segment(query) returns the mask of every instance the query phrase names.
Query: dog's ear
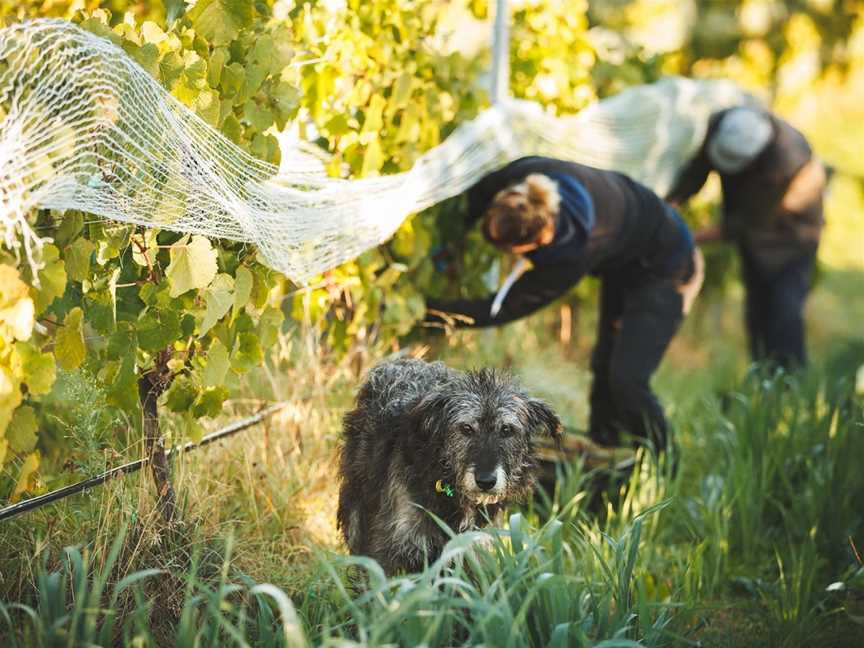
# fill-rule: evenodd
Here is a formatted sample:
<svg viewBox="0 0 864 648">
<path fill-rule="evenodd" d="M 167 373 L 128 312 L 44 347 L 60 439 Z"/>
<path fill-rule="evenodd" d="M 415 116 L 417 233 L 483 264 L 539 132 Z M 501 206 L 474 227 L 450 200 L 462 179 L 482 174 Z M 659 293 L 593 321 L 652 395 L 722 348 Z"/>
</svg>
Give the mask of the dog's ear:
<svg viewBox="0 0 864 648">
<path fill-rule="evenodd" d="M 426 395 L 416 403 L 410 412 L 410 417 L 412 425 L 415 429 L 423 429 L 432 435 L 436 435 L 443 425 L 443 411 L 447 399 L 444 393 L 433 391 Z"/>
<path fill-rule="evenodd" d="M 530 398 L 527 403 L 529 416 L 529 424 L 532 430 L 541 428 L 557 442 L 560 442 L 563 428 L 561 421 L 557 415 L 548 404 L 539 399 Z"/>
</svg>

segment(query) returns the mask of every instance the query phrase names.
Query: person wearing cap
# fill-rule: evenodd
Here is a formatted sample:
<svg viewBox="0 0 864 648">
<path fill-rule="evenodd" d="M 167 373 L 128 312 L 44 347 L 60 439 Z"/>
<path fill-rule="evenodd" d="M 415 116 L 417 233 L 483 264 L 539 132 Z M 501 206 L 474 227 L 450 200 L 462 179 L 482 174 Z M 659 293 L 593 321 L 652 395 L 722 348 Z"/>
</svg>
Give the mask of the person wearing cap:
<svg viewBox="0 0 864 648">
<path fill-rule="evenodd" d="M 469 219 L 482 219 L 482 235 L 501 251 L 525 256 L 532 267 L 496 295 L 478 299 L 427 299 L 427 322 L 450 322 L 458 326 L 498 326 L 528 315 L 555 300 L 589 273 L 601 279 L 600 312 L 591 365 L 593 376 L 589 436 L 602 445 L 620 445 L 622 432 L 652 443 L 658 451 L 667 447 L 668 428 L 663 409 L 649 383 L 701 284 L 701 262 L 688 229 L 678 213 L 647 188 L 624 175 L 550 158 L 526 157 L 509 164 L 480 180 L 468 193 Z"/>
<path fill-rule="evenodd" d="M 680 174 L 666 200 L 677 206 L 699 191 L 712 170 L 720 175 L 723 198 L 723 225 L 696 232 L 696 242 L 701 243 L 724 239 L 736 245 L 739 251 L 746 294 L 745 321 L 753 360 L 766 360 L 785 367 L 805 365 L 806 359 L 803 311 L 823 225 L 823 195 L 826 183 L 826 172 L 816 159 L 805 137 L 788 123 L 765 111 L 750 107 L 736 107 L 716 113 L 710 120 L 703 146 Z"/>
</svg>

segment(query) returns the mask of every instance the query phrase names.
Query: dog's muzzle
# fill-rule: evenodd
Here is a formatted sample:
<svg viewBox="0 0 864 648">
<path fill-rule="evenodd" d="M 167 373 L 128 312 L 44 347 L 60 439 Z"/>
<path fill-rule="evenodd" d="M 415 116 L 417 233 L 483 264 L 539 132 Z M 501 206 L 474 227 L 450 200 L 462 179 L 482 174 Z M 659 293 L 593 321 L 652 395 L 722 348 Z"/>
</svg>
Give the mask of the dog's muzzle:
<svg viewBox="0 0 864 648">
<path fill-rule="evenodd" d="M 479 504 L 490 504 L 498 502 L 503 497 L 506 490 L 506 476 L 502 467 L 498 466 L 491 471 L 478 472 L 473 468 L 466 472 L 463 482 L 464 490 L 468 497 Z"/>
<path fill-rule="evenodd" d="M 475 473 L 475 481 L 479 490 L 486 492 L 493 490 L 497 484 L 498 478 L 497 471 L 490 471 L 492 472 L 479 473 Z"/>
</svg>

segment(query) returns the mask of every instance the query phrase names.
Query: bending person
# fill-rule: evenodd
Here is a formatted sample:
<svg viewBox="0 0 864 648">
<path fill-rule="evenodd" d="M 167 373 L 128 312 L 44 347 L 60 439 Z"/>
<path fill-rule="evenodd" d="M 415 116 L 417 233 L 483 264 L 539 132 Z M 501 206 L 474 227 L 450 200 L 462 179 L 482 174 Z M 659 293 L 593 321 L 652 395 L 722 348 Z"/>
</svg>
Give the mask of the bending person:
<svg viewBox="0 0 864 648">
<path fill-rule="evenodd" d="M 667 446 L 667 424 L 662 406 L 650 386 L 651 379 L 701 284 L 701 270 L 690 232 L 678 214 L 645 187 L 621 174 L 548 158 L 532 157 L 520 159 L 489 175 L 468 191 L 470 218 L 481 218 L 484 237 L 502 251 L 525 255 L 534 266 L 515 282 L 495 315 L 491 312 L 494 299 L 427 300 L 428 321 L 440 321 L 435 310 L 469 317 L 471 322 L 457 321 L 457 325 L 497 326 L 525 316 L 558 298 L 588 273 L 601 277 L 600 313 L 596 343 L 591 362 L 593 376 L 589 433 L 594 442 L 618 446 L 622 431 L 651 442 L 661 451 Z"/>
<path fill-rule="evenodd" d="M 735 244 L 739 251 L 746 294 L 745 317 L 753 360 L 769 360 L 785 366 L 806 364 L 803 310 L 814 266 L 823 223 L 823 195 L 827 177 L 803 135 L 783 120 L 761 110 L 739 107 L 722 111 L 712 116 L 704 143 L 697 155 L 683 170 L 668 197 L 673 204 L 680 204 L 700 190 L 712 169 L 720 174 L 723 196 L 723 225 L 696 233 L 697 243 L 725 239 Z"/>
</svg>

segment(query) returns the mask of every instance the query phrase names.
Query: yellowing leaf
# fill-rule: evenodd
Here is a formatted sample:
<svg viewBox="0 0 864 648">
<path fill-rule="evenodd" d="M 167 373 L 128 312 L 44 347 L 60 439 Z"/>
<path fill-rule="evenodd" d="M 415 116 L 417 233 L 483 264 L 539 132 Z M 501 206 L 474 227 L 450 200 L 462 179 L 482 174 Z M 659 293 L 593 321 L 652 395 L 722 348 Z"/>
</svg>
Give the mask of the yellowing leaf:
<svg viewBox="0 0 864 648">
<path fill-rule="evenodd" d="M 217 254 L 206 237 L 199 235 L 194 235 L 190 240 L 187 234 L 170 248 L 170 262 L 166 272 L 170 288 L 170 297 L 175 298 L 190 290 L 206 288 L 217 274 Z"/>
<path fill-rule="evenodd" d="M 145 42 L 149 43 L 158 44 L 166 40 L 167 36 L 164 31 L 160 28 L 158 24 L 152 21 L 145 21 L 141 26 L 141 32 Z"/>
<path fill-rule="evenodd" d="M 28 289 L 26 284 L 20 279 L 20 275 L 17 268 L 7 265 L 0 265 L 0 308 L 6 308 L 15 303 L 28 296 Z"/>
<path fill-rule="evenodd" d="M 64 261 L 59 260 L 59 252 L 55 246 L 46 244 L 43 248 L 43 260 L 44 266 L 38 275 L 40 284 L 39 288 L 31 287 L 31 296 L 33 300 L 36 314 L 44 312 L 56 298 L 62 296 L 65 291 L 67 279 Z"/>
<path fill-rule="evenodd" d="M 410 258 L 413 254 L 416 240 L 415 232 L 411 219 L 404 221 L 393 237 L 392 248 L 395 254 L 404 259 Z"/>
<path fill-rule="evenodd" d="M 408 73 L 403 73 L 397 80 L 394 86 L 391 98 L 391 105 L 395 108 L 400 108 L 407 104 L 411 94 L 412 88 L 412 76 Z"/>
<path fill-rule="evenodd" d="M 69 312 L 64 321 L 64 325 L 58 329 L 55 344 L 55 356 L 60 367 L 67 370 L 74 370 L 81 365 L 86 355 L 86 348 L 83 333 L 83 311 L 77 306 Z"/>
<path fill-rule="evenodd" d="M 7 397 L 12 394 L 17 387 L 16 381 L 15 381 L 10 368 L 2 366 L 0 366 L 0 398 Z"/>
<path fill-rule="evenodd" d="M 18 342 L 15 346 L 15 353 L 21 365 L 23 381 L 27 384 L 29 393 L 35 396 L 43 395 L 49 393 L 54 383 L 56 376 L 56 370 L 54 358 L 51 353 L 44 353 L 30 343 Z"/>
<path fill-rule="evenodd" d="M 20 471 L 18 480 L 14 489 L 10 497 L 12 503 L 19 501 L 23 493 L 34 488 L 35 484 L 34 474 L 38 469 L 40 462 L 40 456 L 38 451 L 30 454 L 25 460 Z"/>
<path fill-rule="evenodd" d="M 7 452 L 8 446 L 8 441 L 0 437 L 0 469 L 3 466 Z"/>
<path fill-rule="evenodd" d="M 8 367 L 0 365 L 0 436 L 4 433 L 9 423 L 16 408 L 21 404 L 22 399 L 19 376 Z"/>
<path fill-rule="evenodd" d="M 30 338 L 34 323 L 34 305 L 32 300 L 28 297 L 19 301 L 12 306 L 6 309 L 0 310 L 0 327 L 5 327 L 12 338 L 20 340 L 26 340 Z"/>
<path fill-rule="evenodd" d="M 14 414 L 6 432 L 6 437 L 12 449 L 19 453 L 28 453 L 34 450 L 37 442 L 37 437 L 38 423 L 35 412 L 32 407 L 26 406 L 22 406 L 17 409 Z"/>
<path fill-rule="evenodd" d="M 384 156 L 379 142 L 376 138 L 367 146 L 364 154 L 361 175 L 366 176 L 373 172 L 379 171 L 384 162 Z"/>
<path fill-rule="evenodd" d="M 35 311 L 33 302 L 29 295 L 28 286 L 21 280 L 17 269 L 10 266 L 0 265 L 0 338 L 26 340 L 30 338 L 33 328 Z"/>
<path fill-rule="evenodd" d="M 368 144 L 377 139 L 383 127 L 383 111 L 387 101 L 381 96 L 376 94 L 372 98 L 370 105 L 365 114 L 365 119 L 361 133 L 360 142 L 363 144 Z"/>
</svg>

